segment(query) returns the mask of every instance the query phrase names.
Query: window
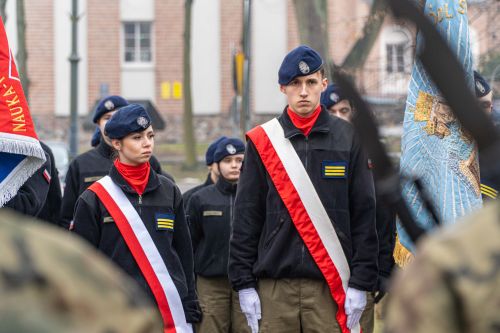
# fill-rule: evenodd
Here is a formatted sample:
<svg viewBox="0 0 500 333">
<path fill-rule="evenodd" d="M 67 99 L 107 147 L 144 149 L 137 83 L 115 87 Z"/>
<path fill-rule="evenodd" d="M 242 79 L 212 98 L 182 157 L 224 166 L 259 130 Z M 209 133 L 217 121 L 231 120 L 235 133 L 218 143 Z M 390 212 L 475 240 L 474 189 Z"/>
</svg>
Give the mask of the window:
<svg viewBox="0 0 500 333">
<path fill-rule="evenodd" d="M 150 63 L 152 60 L 151 22 L 125 22 L 123 26 L 124 32 L 124 61 L 127 63 Z"/>
<path fill-rule="evenodd" d="M 379 92 L 384 95 L 402 95 L 407 92 L 408 84 L 413 63 L 413 48 L 414 40 L 412 35 L 405 27 L 397 25 L 393 25 L 385 27 L 381 34 L 380 53 L 380 74 L 379 79 L 380 88 Z"/>
<path fill-rule="evenodd" d="M 403 73 L 405 70 L 405 59 L 404 55 L 405 49 L 405 44 L 386 44 L 386 71 L 389 73 Z"/>
<path fill-rule="evenodd" d="M 409 73 L 410 71 L 412 59 L 411 58 L 411 41 L 407 32 L 402 28 L 396 26 L 384 30 L 384 36 L 385 58 L 385 70 L 387 74 Z"/>
</svg>

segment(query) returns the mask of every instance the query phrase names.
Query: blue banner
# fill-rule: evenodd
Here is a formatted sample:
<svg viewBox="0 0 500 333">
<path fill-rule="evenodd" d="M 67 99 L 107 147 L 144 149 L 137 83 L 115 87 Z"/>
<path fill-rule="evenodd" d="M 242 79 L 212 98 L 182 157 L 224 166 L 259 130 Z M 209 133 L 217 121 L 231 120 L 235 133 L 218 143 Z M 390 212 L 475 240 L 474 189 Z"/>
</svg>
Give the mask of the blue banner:
<svg viewBox="0 0 500 333">
<path fill-rule="evenodd" d="M 460 125 L 417 58 L 414 65 L 409 86 L 404 117 L 400 171 L 404 176 L 420 178 L 438 214 L 439 219 L 444 223 L 453 223 L 459 218 L 482 206 L 480 190 L 479 168 L 477 150 L 471 138 Z M 473 90 L 472 53 L 470 43 L 466 0 L 428 0 L 419 2 L 425 14 L 433 23 L 448 43 L 451 49 L 463 66 L 472 91 Z M 403 180 L 403 195 L 418 223 L 426 229 L 432 229 L 433 223 L 425 208 L 416 188 L 410 180 Z M 407 249 L 413 252 L 414 246 L 403 229 L 398 225 L 399 242 Z M 417 55 L 424 42 L 422 34 L 417 34 Z"/>
</svg>

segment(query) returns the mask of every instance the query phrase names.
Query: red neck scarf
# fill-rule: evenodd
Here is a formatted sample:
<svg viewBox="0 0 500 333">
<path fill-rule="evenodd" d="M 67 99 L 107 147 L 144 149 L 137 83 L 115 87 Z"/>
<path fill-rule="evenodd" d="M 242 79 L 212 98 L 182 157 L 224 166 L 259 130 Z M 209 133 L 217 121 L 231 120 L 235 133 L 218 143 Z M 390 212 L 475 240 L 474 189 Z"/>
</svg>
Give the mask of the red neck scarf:
<svg viewBox="0 0 500 333">
<path fill-rule="evenodd" d="M 300 130 L 306 136 L 308 136 L 312 128 L 320 114 L 321 110 L 321 104 L 318 105 L 318 106 L 309 117 L 302 117 L 293 112 L 289 106 L 287 109 L 287 113 L 291 120 L 294 126 Z"/>
<path fill-rule="evenodd" d="M 148 162 L 135 166 L 125 164 L 119 161 L 118 157 L 114 162 L 114 165 L 118 171 L 132 188 L 140 195 L 143 194 L 149 179 L 150 171 L 150 163 Z"/>
</svg>

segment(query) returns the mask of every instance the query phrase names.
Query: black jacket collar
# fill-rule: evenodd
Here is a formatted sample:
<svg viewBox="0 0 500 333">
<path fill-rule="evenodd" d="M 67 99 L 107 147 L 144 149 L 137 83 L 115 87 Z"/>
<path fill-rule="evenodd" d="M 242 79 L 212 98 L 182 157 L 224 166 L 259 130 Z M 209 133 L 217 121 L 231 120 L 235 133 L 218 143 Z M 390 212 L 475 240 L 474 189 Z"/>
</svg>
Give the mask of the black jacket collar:
<svg viewBox="0 0 500 333">
<path fill-rule="evenodd" d="M 216 184 L 217 189 L 223 193 L 228 194 L 234 194 L 236 193 L 237 185 L 236 183 L 231 183 L 229 182 L 221 176 L 220 176 Z"/>
<path fill-rule="evenodd" d="M 113 164 L 110 170 L 109 176 L 124 192 L 132 194 L 138 194 L 128 183 L 119 172 Z M 157 174 L 151 167 L 148 182 L 144 191 L 143 195 L 154 190 L 160 186 L 160 182 Z"/>
<path fill-rule="evenodd" d="M 113 153 L 114 149 L 105 142 L 104 138 L 102 138 L 100 142 L 96 148 L 95 149 L 103 156 L 107 158 L 110 158 Z"/>
<path fill-rule="evenodd" d="M 207 186 L 214 184 L 211 177 L 211 173 L 209 172 L 205 181 L 203 184 L 204 187 Z"/>
<path fill-rule="evenodd" d="M 299 135 L 304 136 L 300 129 L 296 128 L 289 116 L 287 112 L 288 106 L 286 106 L 282 114 L 278 118 L 278 119 L 284 130 L 284 134 L 287 139 L 289 139 L 294 136 Z M 316 132 L 320 132 L 327 133 L 330 129 L 329 124 L 330 116 L 324 106 L 322 104 L 320 114 L 318 118 L 313 126 L 309 135 Z"/>
</svg>

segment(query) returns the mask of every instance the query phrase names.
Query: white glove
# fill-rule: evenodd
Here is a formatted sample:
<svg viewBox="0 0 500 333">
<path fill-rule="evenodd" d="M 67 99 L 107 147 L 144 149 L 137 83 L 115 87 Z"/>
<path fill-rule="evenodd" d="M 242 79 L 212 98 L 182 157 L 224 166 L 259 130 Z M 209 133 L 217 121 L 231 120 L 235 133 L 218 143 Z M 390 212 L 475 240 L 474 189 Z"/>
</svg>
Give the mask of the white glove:
<svg viewBox="0 0 500 333">
<path fill-rule="evenodd" d="M 239 291 L 239 298 L 240 306 L 242 311 L 245 315 L 248 324 L 251 329 L 252 333 L 258 333 L 258 322 L 261 318 L 261 306 L 259 297 L 257 291 L 253 288 L 247 288 Z"/>
<path fill-rule="evenodd" d="M 345 307 L 345 311 L 347 316 L 347 328 L 351 329 L 358 324 L 367 302 L 366 297 L 366 292 L 362 291 L 352 288 L 348 287 L 346 294 L 346 299 L 344 307 Z"/>
</svg>

